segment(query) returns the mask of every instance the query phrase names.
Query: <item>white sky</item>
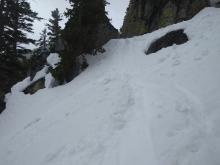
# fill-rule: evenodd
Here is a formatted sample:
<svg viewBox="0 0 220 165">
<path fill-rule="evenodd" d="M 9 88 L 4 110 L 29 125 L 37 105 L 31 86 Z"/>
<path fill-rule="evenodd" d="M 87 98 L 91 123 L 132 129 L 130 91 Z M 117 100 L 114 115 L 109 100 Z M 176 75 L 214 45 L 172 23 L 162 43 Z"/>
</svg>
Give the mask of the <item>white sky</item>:
<svg viewBox="0 0 220 165">
<path fill-rule="evenodd" d="M 106 0 L 111 4 L 106 6 L 106 10 L 108 11 L 108 15 L 112 20 L 112 24 L 116 27 L 114 28 L 120 29 L 123 23 L 124 18 L 126 10 L 128 6 L 130 0 Z"/>
<path fill-rule="evenodd" d="M 68 0 L 28 0 L 31 2 L 31 6 L 34 11 L 38 12 L 40 17 L 47 19 L 50 18 L 51 12 L 53 10 L 56 8 L 58 8 L 62 14 L 69 5 L 68 2 Z M 122 26 L 123 20 L 129 1 L 130 0 L 109 0 L 107 1 L 111 4 L 106 7 L 106 9 L 109 13 L 108 16 L 112 19 L 112 23 L 118 30 Z M 34 26 L 34 30 L 35 34 L 30 36 L 36 39 L 38 39 L 39 38 L 39 34 L 45 27 L 46 22 L 47 24 L 47 20 L 46 20 L 39 22 L 35 22 Z M 65 20 L 61 23 L 63 27 L 64 25 L 66 20 Z"/>
</svg>

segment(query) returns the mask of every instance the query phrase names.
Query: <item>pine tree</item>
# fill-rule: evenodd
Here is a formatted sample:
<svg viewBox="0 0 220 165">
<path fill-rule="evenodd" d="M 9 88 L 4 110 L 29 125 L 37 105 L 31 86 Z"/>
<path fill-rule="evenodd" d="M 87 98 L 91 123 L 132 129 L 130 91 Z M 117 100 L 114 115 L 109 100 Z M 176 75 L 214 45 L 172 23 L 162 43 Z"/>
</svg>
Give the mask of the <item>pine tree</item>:
<svg viewBox="0 0 220 165">
<path fill-rule="evenodd" d="M 33 33 L 33 28 L 32 30 L 34 20 L 40 20 L 40 19 L 37 15 L 37 13 L 32 11 L 30 5 L 30 3 L 25 0 L 1 0 L 0 16 L 3 21 L 3 24 L 1 21 L 0 32 L 0 40 L 4 42 L 0 45 L 0 53 L 3 54 L 17 55 L 19 51 L 20 52 L 21 52 L 26 49 L 20 45 L 24 44 L 34 43 L 33 39 L 27 37 L 27 33 Z"/>
<path fill-rule="evenodd" d="M 5 8 L 5 0 L 0 0 L 0 21 L 1 19 L 0 28 L 0 35 L 1 37 L 4 29 L 5 22 L 4 24 L 5 20 L 4 12 Z M 3 42 L 0 42 L 1 45 L 0 46 L 2 46 Z"/>
<path fill-rule="evenodd" d="M 55 52 L 55 48 L 57 43 L 60 38 L 61 32 L 61 25 L 60 27 L 59 23 L 62 19 L 62 17 L 58 9 L 55 9 L 55 10 L 51 12 L 51 17 L 53 18 L 49 19 L 49 24 L 48 22 L 47 26 L 49 30 L 48 34 L 49 38 L 50 46 L 50 50 L 51 52 Z"/>
<path fill-rule="evenodd" d="M 95 44 L 96 36 L 94 36 L 95 32 L 100 24 L 104 24 L 110 21 L 106 15 L 105 7 L 107 3 L 105 0 L 95 0 L 91 1 L 85 0 L 69 0 L 70 4 L 71 2 L 72 9 L 68 9 L 65 16 L 69 17 L 69 21 L 67 22 L 66 27 L 64 30 L 64 37 L 67 42 L 71 44 L 71 46 L 75 53 L 73 54 L 90 53 L 93 49 L 97 46 L 93 44 Z"/>
<path fill-rule="evenodd" d="M 14 54 L 16 54 L 17 48 L 22 49 L 26 49 L 19 45 L 22 44 L 26 44 L 33 43 L 36 42 L 32 39 L 27 37 L 26 33 L 33 33 L 33 28 L 32 30 L 33 24 L 33 23 L 35 19 L 40 20 L 40 18 L 36 16 L 38 15 L 37 13 L 32 11 L 30 5 L 30 3 L 25 0 L 16 0 L 15 7 L 12 13 L 13 13 L 13 17 L 12 17 L 14 20 L 13 28 L 14 32 L 13 37 L 14 35 L 13 48 Z"/>
<path fill-rule="evenodd" d="M 36 44 L 38 46 L 38 50 L 40 51 L 37 51 L 41 54 L 49 53 L 48 52 L 48 40 L 47 29 L 45 29 L 47 28 L 43 29 L 42 34 L 41 32 L 40 37 Z"/>
<path fill-rule="evenodd" d="M 60 84 L 71 81 L 72 79 L 80 73 L 81 69 L 80 58 L 79 56 L 83 54 L 96 52 L 93 50 L 99 49 L 109 38 L 110 40 L 110 35 L 118 35 L 117 31 L 109 22 L 106 11 L 105 12 L 105 7 L 107 3 L 105 0 L 69 0 L 72 9 L 68 9 L 65 14 L 69 19 L 66 26 L 62 32 L 62 38 L 64 45 L 65 49 L 62 51 L 60 51 L 61 61 L 56 69 L 52 73 L 54 78 L 59 81 Z M 86 67 L 86 63 L 84 62 L 83 68 Z M 114 33 L 109 35 L 110 31 Z"/>
<path fill-rule="evenodd" d="M 12 38 L 12 29 L 9 27 L 10 23 L 10 12 L 11 6 L 13 1 L 1 0 L 0 1 L 0 21 L 1 19 L 0 28 L 0 38 L 1 42 L 0 43 L 0 55 L 5 54 L 7 53 L 5 52 L 9 52 L 10 48 L 9 45 Z"/>
</svg>

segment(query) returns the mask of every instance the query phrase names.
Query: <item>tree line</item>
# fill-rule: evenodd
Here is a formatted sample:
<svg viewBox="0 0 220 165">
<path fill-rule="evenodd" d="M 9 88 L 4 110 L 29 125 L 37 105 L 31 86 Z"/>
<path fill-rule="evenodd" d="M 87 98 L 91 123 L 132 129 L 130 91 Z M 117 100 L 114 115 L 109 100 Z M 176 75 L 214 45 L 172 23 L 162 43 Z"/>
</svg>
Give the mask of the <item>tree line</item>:
<svg viewBox="0 0 220 165">
<path fill-rule="evenodd" d="M 37 41 L 27 36 L 28 33 L 33 33 L 33 24 L 35 20 L 41 21 L 43 19 L 39 17 L 37 12 L 32 11 L 30 3 L 25 0 L 0 0 L 0 42 L 0 56 L 6 55 L 9 56 L 14 56 L 19 55 L 28 51 L 24 44 L 35 44 L 39 46 L 42 50 L 47 48 L 50 42 L 50 47 L 51 51 L 54 51 L 55 44 L 54 44 L 59 36 L 61 31 L 61 27 L 59 25 L 59 21 L 61 21 L 61 15 L 58 9 L 52 11 L 51 16 L 52 17 L 47 25 L 48 31 L 44 30 L 41 34 L 40 39 Z"/>
<path fill-rule="evenodd" d="M 29 33 L 34 33 L 33 26 L 34 21 L 40 21 L 44 18 L 39 17 L 37 12 L 33 11 L 28 0 L 0 0 L 0 114 L 5 108 L 5 94 L 8 93 L 13 85 L 28 76 L 32 79 L 38 71 L 44 67 L 46 63 L 46 57 L 51 53 L 57 53 L 61 56 L 61 61 L 55 69 L 48 69 L 57 82 L 56 84 L 62 84 L 70 81 L 79 74 L 82 70 L 88 66 L 83 54 L 96 54 L 97 50 L 103 52 L 102 45 L 112 38 L 118 35 L 118 31 L 111 25 L 104 7 L 108 4 L 105 0 L 69 0 L 70 5 L 71 7 L 62 15 L 57 8 L 51 12 L 51 17 L 45 27 L 42 31 L 38 40 L 34 40 Z M 68 20 L 63 30 L 59 24 L 64 15 Z M 35 44 L 37 49 L 31 50 L 27 49 L 26 44 Z M 25 54 L 31 54 L 31 58 L 24 58 Z"/>
</svg>

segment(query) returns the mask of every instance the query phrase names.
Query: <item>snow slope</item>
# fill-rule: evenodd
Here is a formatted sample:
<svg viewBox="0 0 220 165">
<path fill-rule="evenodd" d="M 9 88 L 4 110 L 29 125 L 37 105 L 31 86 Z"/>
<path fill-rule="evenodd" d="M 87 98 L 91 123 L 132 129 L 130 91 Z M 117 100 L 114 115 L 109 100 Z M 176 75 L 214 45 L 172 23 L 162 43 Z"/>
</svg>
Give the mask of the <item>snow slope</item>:
<svg viewBox="0 0 220 165">
<path fill-rule="evenodd" d="M 113 40 L 105 45 L 106 53 L 98 56 L 89 58 L 90 67 L 70 83 L 63 86 L 41 90 L 33 95 L 25 95 L 19 92 L 9 95 L 7 101 L 7 109 L 0 117 L 0 165 L 135 165 L 220 165 L 220 159 L 220 71 L 220 9 L 206 8 L 191 20 L 167 27 L 146 35 L 129 39 Z M 152 41 L 168 32 L 180 28 L 184 28 L 190 40 L 184 44 L 163 49 L 152 55 L 147 56 L 143 53 Z"/>
</svg>

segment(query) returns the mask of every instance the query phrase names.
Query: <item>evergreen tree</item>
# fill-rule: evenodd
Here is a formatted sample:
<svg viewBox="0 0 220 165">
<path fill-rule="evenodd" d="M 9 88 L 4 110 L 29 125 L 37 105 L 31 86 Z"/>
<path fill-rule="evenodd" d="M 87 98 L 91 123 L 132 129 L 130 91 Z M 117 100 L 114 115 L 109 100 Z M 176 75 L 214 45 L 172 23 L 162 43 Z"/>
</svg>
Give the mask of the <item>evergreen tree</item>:
<svg viewBox="0 0 220 165">
<path fill-rule="evenodd" d="M 9 43 L 12 37 L 12 29 L 9 27 L 10 23 L 10 12 L 11 6 L 13 1 L 1 0 L 0 1 L 0 21 L 1 19 L 0 28 L 0 41 L 1 39 L 0 46 L 0 55 L 3 54 L 4 54 L 10 50 Z"/>
<path fill-rule="evenodd" d="M 107 16 L 106 17 L 105 5 L 108 3 L 104 0 L 95 0 L 91 1 L 85 0 L 69 0 L 70 4 L 71 2 L 72 9 L 68 9 L 66 13 L 65 13 L 68 18 L 69 16 L 69 21 L 67 22 L 66 27 L 64 30 L 64 37 L 66 41 L 70 44 L 72 49 L 73 49 L 74 53 L 78 55 L 82 53 L 91 53 L 92 50 L 96 48 L 95 42 L 96 38 L 97 37 L 93 34 L 96 34 L 97 26 L 109 22 L 109 20 Z"/>
<path fill-rule="evenodd" d="M 21 52 L 26 49 L 20 45 L 25 44 L 34 43 L 33 39 L 27 37 L 27 33 L 33 33 L 33 29 L 32 28 L 34 19 L 35 20 L 40 20 L 40 19 L 37 15 L 37 13 L 32 11 L 30 5 L 30 3 L 25 0 L 1 0 L 0 9 L 1 24 L 0 29 L 0 40 L 3 41 L 0 46 L 0 53 L 3 54 L 17 55 L 18 52 Z"/>
<path fill-rule="evenodd" d="M 42 54 L 43 52 L 43 54 L 48 52 L 48 40 L 47 29 L 45 28 L 40 35 L 40 37 L 36 44 L 38 47 L 39 53 Z"/>
<path fill-rule="evenodd" d="M 60 27 L 59 23 L 62 19 L 62 17 L 58 9 L 55 9 L 55 10 L 51 12 L 51 17 L 53 18 L 49 19 L 49 24 L 48 22 L 47 26 L 49 30 L 48 34 L 49 38 L 50 46 L 50 50 L 51 52 L 55 52 L 55 48 L 57 43 L 60 38 L 61 32 L 61 25 Z"/>
<path fill-rule="evenodd" d="M 115 30 L 109 22 L 109 20 L 106 14 L 105 7 L 107 3 L 105 0 L 69 0 L 72 9 L 68 9 L 65 14 L 69 19 L 64 30 L 62 32 L 62 38 L 65 49 L 59 52 L 61 57 L 61 61 L 58 66 L 52 73 L 54 78 L 59 81 L 60 84 L 71 81 L 73 78 L 79 74 L 82 68 L 87 67 L 86 60 L 83 65 L 81 67 L 80 59 L 80 55 L 87 53 L 91 53 L 96 52 L 93 50 L 99 49 L 105 42 L 105 35 L 109 35 L 104 32 L 108 32 L 112 29 L 115 36 L 119 33 Z M 101 31 L 105 29 L 107 31 Z"/>
</svg>

